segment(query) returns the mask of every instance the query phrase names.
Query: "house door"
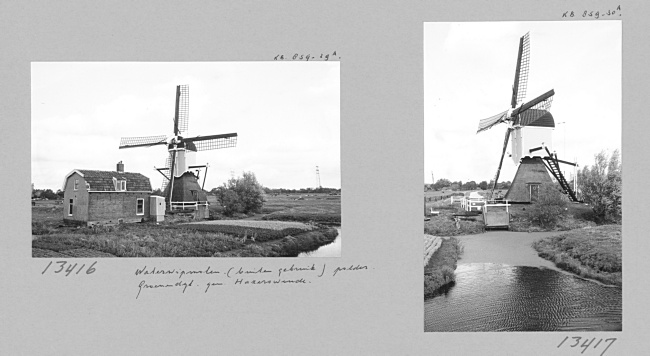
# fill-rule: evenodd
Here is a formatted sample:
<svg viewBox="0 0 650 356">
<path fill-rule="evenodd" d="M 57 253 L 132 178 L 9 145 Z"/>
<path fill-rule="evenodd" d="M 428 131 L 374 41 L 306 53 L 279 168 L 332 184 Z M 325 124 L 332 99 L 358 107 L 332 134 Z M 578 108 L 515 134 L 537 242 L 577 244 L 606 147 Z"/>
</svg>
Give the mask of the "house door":
<svg viewBox="0 0 650 356">
<path fill-rule="evenodd" d="M 530 187 L 530 198 L 531 202 L 537 202 L 539 197 L 539 184 L 531 184 Z"/>
</svg>

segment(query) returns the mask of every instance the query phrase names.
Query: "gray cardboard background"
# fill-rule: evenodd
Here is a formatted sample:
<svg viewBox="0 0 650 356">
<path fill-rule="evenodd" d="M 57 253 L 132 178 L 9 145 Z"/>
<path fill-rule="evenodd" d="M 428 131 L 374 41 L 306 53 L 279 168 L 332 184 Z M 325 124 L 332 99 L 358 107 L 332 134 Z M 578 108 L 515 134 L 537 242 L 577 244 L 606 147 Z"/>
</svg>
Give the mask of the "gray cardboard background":
<svg viewBox="0 0 650 356">
<path fill-rule="evenodd" d="M 0 110 L 4 131 L 0 156 L 7 171 L 1 178 L 5 197 L 1 217 L 2 315 L 0 347 L 6 354 L 430 354 L 443 352 L 461 354 L 576 354 L 583 350 L 555 347 L 566 336 L 619 337 L 607 354 L 638 354 L 647 341 L 647 258 L 648 244 L 642 222 L 643 184 L 648 178 L 643 156 L 647 149 L 645 111 L 647 94 L 648 6 L 625 1 L 530 1 L 508 2 L 484 1 L 408 1 L 334 1 L 140 2 L 106 1 L 3 2 L 0 6 L 0 84 L 3 101 Z M 97 273 L 89 278 L 68 278 L 52 274 L 40 275 L 48 260 L 31 259 L 30 236 L 30 65 L 31 61 L 228 61 L 271 60 L 277 54 L 334 52 L 341 56 L 341 118 L 343 255 L 330 263 L 369 265 L 370 271 L 301 288 L 226 289 L 211 295 L 160 294 L 146 300 L 134 300 L 134 269 L 144 263 L 187 268 L 209 264 L 278 267 L 292 260 L 122 259 L 100 260 Z M 621 4 L 623 25 L 623 72 L 624 254 L 624 300 L 623 333 L 423 333 L 422 290 L 422 234 L 423 120 L 422 37 L 424 21 L 561 20 L 562 12 L 611 9 Z"/>
</svg>

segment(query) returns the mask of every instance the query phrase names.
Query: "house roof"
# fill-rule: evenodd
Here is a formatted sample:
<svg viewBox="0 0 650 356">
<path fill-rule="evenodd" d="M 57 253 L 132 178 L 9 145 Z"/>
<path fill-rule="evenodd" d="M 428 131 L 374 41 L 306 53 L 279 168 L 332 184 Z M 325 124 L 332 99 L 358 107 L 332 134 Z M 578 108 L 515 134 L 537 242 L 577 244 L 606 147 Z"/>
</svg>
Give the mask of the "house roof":
<svg viewBox="0 0 650 356">
<path fill-rule="evenodd" d="M 149 178 L 139 173 L 126 172 L 108 171 L 91 170 L 75 169 L 67 175 L 64 180 L 63 191 L 65 188 L 65 184 L 70 176 L 76 173 L 83 177 L 84 179 L 90 186 L 90 191 L 115 191 L 114 178 L 117 180 L 126 180 L 126 191 L 152 191 Z"/>
</svg>

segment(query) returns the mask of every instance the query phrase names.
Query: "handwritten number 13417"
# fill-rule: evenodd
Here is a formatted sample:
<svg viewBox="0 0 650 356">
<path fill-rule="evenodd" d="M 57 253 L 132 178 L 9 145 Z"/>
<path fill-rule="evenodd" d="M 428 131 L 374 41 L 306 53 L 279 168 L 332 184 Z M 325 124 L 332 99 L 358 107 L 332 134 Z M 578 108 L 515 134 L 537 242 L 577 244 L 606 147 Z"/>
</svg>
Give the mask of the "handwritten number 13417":
<svg viewBox="0 0 650 356">
<path fill-rule="evenodd" d="M 587 348 L 593 344 L 596 338 L 593 338 L 590 340 L 587 338 L 585 338 L 581 345 L 580 342 L 583 339 L 580 337 L 571 337 L 576 342 L 570 345 L 568 343 L 567 345 L 573 348 L 579 346 L 584 349 L 580 352 L 583 353 L 587 350 Z M 609 339 L 604 339 L 605 343 L 609 343 L 601 353 L 600 352 L 600 356 L 603 356 L 609 348 L 617 339 L 615 338 L 607 338 Z M 560 348 L 569 338 L 567 335 L 557 347 Z M 592 347 L 595 349 L 603 342 L 602 338 Z"/>
<path fill-rule="evenodd" d="M 66 277 L 76 270 L 75 274 L 79 274 L 84 268 L 87 264 L 83 264 L 77 269 L 78 263 L 70 264 L 66 261 L 56 261 L 54 263 L 59 264 L 58 270 L 55 270 L 54 273 L 65 273 Z M 86 270 L 85 274 L 90 274 L 94 273 L 96 269 L 94 267 L 97 261 L 93 262 Z M 53 263 L 54 262 L 50 261 L 50 262 L 45 268 L 42 273 L 44 275 Z"/>
</svg>

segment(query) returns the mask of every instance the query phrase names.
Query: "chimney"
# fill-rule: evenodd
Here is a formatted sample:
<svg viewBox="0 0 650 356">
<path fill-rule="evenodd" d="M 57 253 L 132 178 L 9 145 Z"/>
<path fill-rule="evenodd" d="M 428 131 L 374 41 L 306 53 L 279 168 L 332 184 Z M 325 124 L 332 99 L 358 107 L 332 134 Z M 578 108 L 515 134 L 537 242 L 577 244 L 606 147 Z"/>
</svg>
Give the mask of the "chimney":
<svg viewBox="0 0 650 356">
<path fill-rule="evenodd" d="M 124 173 L 124 165 L 121 160 L 120 162 L 117 163 L 117 172 L 120 173 Z"/>
</svg>

